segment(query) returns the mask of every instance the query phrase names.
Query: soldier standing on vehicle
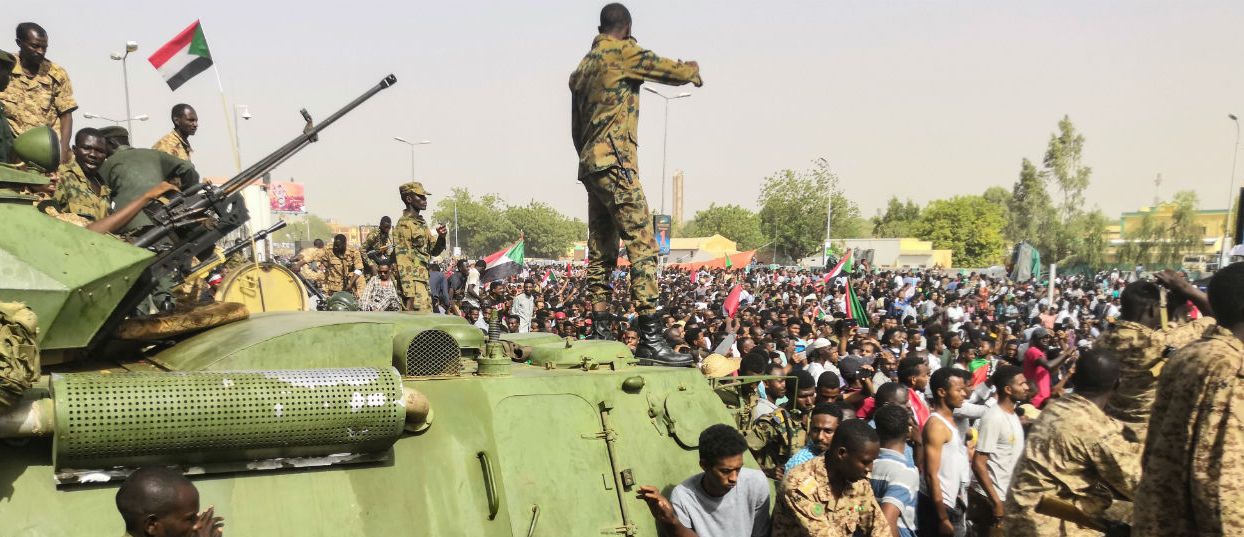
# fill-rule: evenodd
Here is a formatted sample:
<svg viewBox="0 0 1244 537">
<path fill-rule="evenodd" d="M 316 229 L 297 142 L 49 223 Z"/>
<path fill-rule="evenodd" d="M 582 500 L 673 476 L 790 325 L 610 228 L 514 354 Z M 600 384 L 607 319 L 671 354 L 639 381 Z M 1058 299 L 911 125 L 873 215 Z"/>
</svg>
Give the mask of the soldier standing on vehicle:
<svg viewBox="0 0 1244 537">
<path fill-rule="evenodd" d="M 189 162 L 193 151 L 187 139 L 197 133 L 198 123 L 197 113 L 192 106 L 180 102 L 171 109 L 171 118 L 174 129 L 155 143 L 152 148 Z"/>
<path fill-rule="evenodd" d="M 23 22 L 16 27 L 16 40 L 19 50 L 17 65 L 11 67 L 12 83 L 0 93 L 0 102 L 3 106 L 5 118 L 15 133 L 20 134 L 34 127 L 46 124 L 57 133 L 60 145 L 62 163 L 68 162 L 70 157 L 69 143 L 73 132 L 72 112 L 78 108 L 67 72 L 61 66 L 45 58 L 48 47 L 48 34 L 40 25 L 32 22 Z"/>
<path fill-rule="evenodd" d="M 640 86 L 645 80 L 676 85 L 691 83 L 702 86 L 698 64 L 666 59 L 640 47 L 631 35 L 632 22 L 630 12 L 620 3 L 610 3 L 600 13 L 599 35 L 594 38 L 591 49 L 571 75 L 569 84 L 572 92 L 572 136 L 579 159 L 578 177 L 588 193 L 589 259 L 587 274 L 587 293 L 593 306 L 593 323 L 607 322 L 611 293 L 609 277 L 616 268 L 619 236 L 625 241 L 629 260 L 631 297 L 637 311 L 641 339 L 635 353 L 644 363 L 690 365 L 693 357 L 674 351 L 663 337 L 657 310 L 660 291 L 655 279 L 657 250 L 645 196 L 637 177 L 637 129 Z"/>
<path fill-rule="evenodd" d="M 443 224 L 437 226 L 435 238 L 429 229 L 421 212 L 427 209 L 427 198 L 429 194 L 420 182 L 409 182 L 399 186 L 399 193 L 405 208 L 393 232 L 393 240 L 398 270 L 398 279 L 407 310 L 422 312 L 432 312 L 431 296 L 429 289 L 429 271 L 428 267 L 432 257 L 438 255 L 445 249 L 447 229 Z"/>
</svg>

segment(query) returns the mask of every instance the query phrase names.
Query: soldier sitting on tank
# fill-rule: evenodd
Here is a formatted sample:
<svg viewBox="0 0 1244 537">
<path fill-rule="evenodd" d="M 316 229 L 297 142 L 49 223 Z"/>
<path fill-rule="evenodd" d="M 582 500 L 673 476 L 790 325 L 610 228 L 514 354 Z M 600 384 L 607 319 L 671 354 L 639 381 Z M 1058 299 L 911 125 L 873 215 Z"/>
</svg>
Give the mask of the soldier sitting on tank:
<svg viewBox="0 0 1244 537">
<path fill-rule="evenodd" d="M 641 486 L 637 497 L 646 501 L 662 535 L 685 537 L 703 536 L 748 537 L 768 535 L 770 518 L 770 503 L 769 488 L 764 475 L 758 470 L 742 467 L 747 443 L 738 431 L 724 423 L 707 427 L 699 436 L 699 464 L 704 471 L 688 478 L 673 488 L 668 500 L 652 485 Z"/>
<path fill-rule="evenodd" d="M 221 537 L 223 533 L 223 518 L 215 515 L 213 506 L 201 513 L 198 491 L 192 482 L 179 473 L 164 467 L 149 467 L 139 469 L 130 475 L 116 493 L 116 505 L 125 523 L 126 537 Z"/>
</svg>

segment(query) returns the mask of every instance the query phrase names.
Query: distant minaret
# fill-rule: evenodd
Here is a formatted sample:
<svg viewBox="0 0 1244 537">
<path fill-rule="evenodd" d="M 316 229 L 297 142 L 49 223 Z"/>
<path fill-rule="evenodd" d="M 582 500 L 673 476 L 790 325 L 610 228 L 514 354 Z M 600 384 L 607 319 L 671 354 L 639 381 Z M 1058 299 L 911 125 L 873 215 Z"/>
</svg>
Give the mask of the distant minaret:
<svg viewBox="0 0 1244 537">
<path fill-rule="evenodd" d="M 684 172 L 677 169 L 673 176 L 673 204 L 672 221 L 675 226 L 680 225 L 683 221 L 684 193 Z"/>
</svg>

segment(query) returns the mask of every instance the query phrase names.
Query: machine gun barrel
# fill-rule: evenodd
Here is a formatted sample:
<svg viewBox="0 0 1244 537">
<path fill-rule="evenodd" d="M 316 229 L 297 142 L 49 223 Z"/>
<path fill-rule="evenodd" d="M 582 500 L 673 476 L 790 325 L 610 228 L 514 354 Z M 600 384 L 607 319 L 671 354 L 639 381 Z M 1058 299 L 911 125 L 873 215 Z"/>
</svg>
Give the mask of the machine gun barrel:
<svg viewBox="0 0 1244 537">
<path fill-rule="evenodd" d="M 377 93 L 395 84 L 397 78 L 391 73 L 374 86 L 317 125 L 313 123 L 310 116 L 305 109 L 300 111 L 307 123 L 304 132 L 274 152 L 244 170 L 222 185 L 220 189 L 223 195 L 227 196 L 240 190 L 252 180 L 259 177 L 268 172 L 308 145 L 318 140 L 318 133 L 369 99 Z"/>
<path fill-rule="evenodd" d="M 231 246 L 222 250 L 221 257 L 226 258 L 230 255 L 251 245 L 251 243 L 262 240 L 271 234 L 287 226 L 284 220 L 280 220 L 268 228 L 261 230 L 253 235 L 247 240 Z"/>
<path fill-rule="evenodd" d="M 307 124 L 302 133 L 289 142 L 245 169 L 218 187 L 202 184 L 196 185 L 173 197 L 154 211 L 153 219 L 157 224 L 134 240 L 133 245 L 140 247 L 151 247 L 174 231 L 182 220 L 194 217 L 238 192 L 253 180 L 272 170 L 310 144 L 318 141 L 318 133 L 381 91 L 396 84 L 396 77 L 391 73 L 374 86 L 318 124 L 313 124 L 310 115 L 305 109 L 300 111 Z"/>
</svg>

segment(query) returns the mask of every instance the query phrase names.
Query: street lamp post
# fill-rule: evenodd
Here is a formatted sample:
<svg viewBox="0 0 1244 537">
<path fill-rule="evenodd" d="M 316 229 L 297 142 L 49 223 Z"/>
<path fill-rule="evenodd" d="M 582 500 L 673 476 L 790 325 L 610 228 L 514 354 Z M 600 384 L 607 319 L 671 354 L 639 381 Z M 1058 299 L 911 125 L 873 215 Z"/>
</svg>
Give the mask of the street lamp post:
<svg viewBox="0 0 1244 537">
<path fill-rule="evenodd" d="M 430 144 L 431 140 L 425 140 L 412 142 L 402 137 L 393 137 L 393 140 L 405 144 L 409 146 L 410 150 L 410 176 L 412 181 L 415 180 L 415 146 Z"/>
<path fill-rule="evenodd" d="M 1227 117 L 1234 123 L 1235 129 L 1235 137 L 1230 184 L 1230 188 L 1227 199 L 1228 209 L 1224 225 L 1222 254 L 1219 265 L 1220 270 L 1226 266 L 1230 258 L 1231 245 L 1229 240 L 1231 223 L 1231 208 L 1233 205 L 1233 200 L 1237 198 L 1234 185 L 1236 169 L 1236 164 L 1238 159 L 1240 138 L 1240 126 L 1238 118 L 1235 114 L 1231 113 Z"/>
<path fill-rule="evenodd" d="M 123 53 L 114 52 L 110 54 L 111 59 L 121 61 L 123 69 L 123 81 L 127 123 L 127 128 L 132 139 L 134 134 L 132 124 L 134 118 L 131 111 L 129 90 L 128 85 L 128 77 L 127 58 L 130 53 L 137 51 L 138 45 L 136 41 L 127 41 Z"/>
<path fill-rule="evenodd" d="M 663 150 L 661 184 L 661 190 L 660 215 L 665 213 L 664 207 L 666 188 L 666 164 L 668 133 L 668 119 L 669 101 L 690 97 L 692 93 L 684 92 L 674 96 L 667 96 L 649 87 L 645 86 L 643 89 L 651 93 L 660 97 L 664 100 Z"/>
<path fill-rule="evenodd" d="M 248 105 L 244 104 L 236 104 L 233 111 L 234 115 L 234 119 L 235 133 L 234 137 L 235 149 L 240 158 L 241 154 L 240 143 L 240 134 L 239 111 L 242 112 L 240 116 L 242 120 L 250 120 L 253 116 L 249 111 Z"/>
<path fill-rule="evenodd" d="M 83 117 L 86 119 L 97 119 L 113 123 L 114 125 L 118 125 L 123 122 L 129 123 L 133 121 L 147 121 L 150 117 L 146 114 L 142 114 L 124 119 L 114 119 L 87 112 L 83 112 Z M 132 138 L 132 131 L 131 136 Z"/>
</svg>

